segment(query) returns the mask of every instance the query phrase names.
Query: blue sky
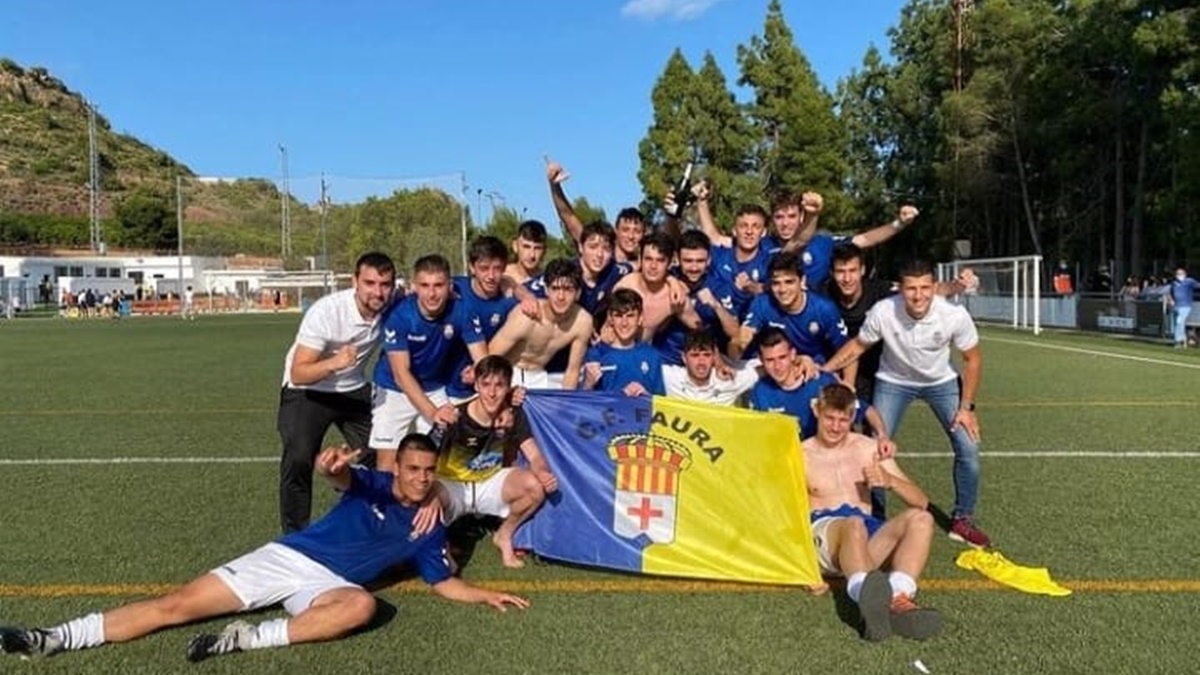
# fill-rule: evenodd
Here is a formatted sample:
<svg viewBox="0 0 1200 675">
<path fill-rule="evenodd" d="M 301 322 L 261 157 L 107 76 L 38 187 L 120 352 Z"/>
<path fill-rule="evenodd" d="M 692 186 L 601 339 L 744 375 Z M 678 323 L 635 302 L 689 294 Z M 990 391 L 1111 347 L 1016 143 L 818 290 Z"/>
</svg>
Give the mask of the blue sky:
<svg viewBox="0 0 1200 675">
<path fill-rule="evenodd" d="M 280 177 L 280 143 L 287 147 L 293 193 L 314 201 L 320 172 L 328 173 L 335 202 L 372 189 L 390 191 L 393 182 L 357 179 L 445 176 L 465 171 L 471 208 L 480 189 L 531 217 L 553 222 L 541 157 L 550 153 L 570 170 L 569 196 L 585 195 L 610 213 L 639 200 L 637 144 L 651 122 L 650 90 L 676 46 L 697 68 L 706 49 L 714 52 L 732 86 L 737 80 L 736 46 L 762 31 L 767 0 L 340 0 L 211 0 L 204 2 L 41 0 L 7 0 L 0 23 L 0 54 L 27 66 L 42 65 L 96 104 L 117 130 L 131 133 L 171 154 L 201 175 Z M 897 22 L 904 0 L 789 0 L 784 11 L 798 43 L 828 88 L 859 65 L 869 43 L 887 51 L 886 30 Z M 440 183 L 457 190 L 457 177 Z"/>
</svg>

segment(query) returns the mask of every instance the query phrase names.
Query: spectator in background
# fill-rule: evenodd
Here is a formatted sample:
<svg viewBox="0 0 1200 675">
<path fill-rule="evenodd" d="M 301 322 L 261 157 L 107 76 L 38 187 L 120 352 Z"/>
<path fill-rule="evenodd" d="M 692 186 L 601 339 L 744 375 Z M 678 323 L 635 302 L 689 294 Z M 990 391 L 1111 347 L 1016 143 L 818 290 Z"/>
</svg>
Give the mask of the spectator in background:
<svg viewBox="0 0 1200 675">
<path fill-rule="evenodd" d="M 1091 280 L 1089 288 L 1090 292 L 1111 296 L 1112 292 L 1112 278 L 1107 266 L 1101 265 Z"/>
<path fill-rule="evenodd" d="M 1064 296 L 1072 295 L 1074 291 L 1072 278 L 1068 264 L 1066 260 L 1060 260 L 1052 279 L 1053 283 L 1054 291 L 1057 295 Z"/>
<path fill-rule="evenodd" d="M 1192 310 L 1195 292 L 1200 283 L 1194 278 L 1189 276 L 1184 266 L 1181 265 L 1175 269 L 1174 277 L 1169 283 L 1169 301 L 1174 309 L 1174 329 L 1173 333 L 1174 347 L 1179 350 L 1188 347 L 1187 326 L 1187 319 Z"/>
</svg>

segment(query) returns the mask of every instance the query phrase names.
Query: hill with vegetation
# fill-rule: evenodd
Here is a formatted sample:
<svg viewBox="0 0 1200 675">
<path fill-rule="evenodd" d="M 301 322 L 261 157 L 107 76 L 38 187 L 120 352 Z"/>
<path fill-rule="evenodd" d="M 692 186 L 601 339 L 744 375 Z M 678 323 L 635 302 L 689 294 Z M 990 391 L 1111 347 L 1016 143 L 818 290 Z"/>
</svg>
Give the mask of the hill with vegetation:
<svg viewBox="0 0 1200 675">
<path fill-rule="evenodd" d="M 165 252 L 177 251 L 175 181 L 182 176 L 184 211 L 184 250 L 191 254 L 279 256 L 281 192 L 269 179 L 208 180 L 199 178 L 185 163 L 129 134 L 115 132 L 110 121 L 97 112 L 96 122 L 101 194 L 100 213 L 107 248 Z M 90 244 L 88 102 L 42 67 L 25 68 L 11 60 L 0 58 L 0 246 L 9 251 L 31 254 L 55 248 L 85 248 Z M 459 202 L 441 190 L 422 188 L 369 198 L 360 203 L 331 205 L 327 208 L 325 244 L 333 267 L 345 270 L 351 265 L 356 252 L 375 247 L 390 253 L 404 270 L 422 253 L 439 252 L 458 262 L 463 213 Z M 322 247 L 320 207 L 303 203 L 292 196 L 289 205 L 293 255 L 283 263 L 289 268 L 305 267 L 307 257 L 320 255 Z M 515 224 L 504 222 L 505 229 L 515 229 Z"/>
</svg>

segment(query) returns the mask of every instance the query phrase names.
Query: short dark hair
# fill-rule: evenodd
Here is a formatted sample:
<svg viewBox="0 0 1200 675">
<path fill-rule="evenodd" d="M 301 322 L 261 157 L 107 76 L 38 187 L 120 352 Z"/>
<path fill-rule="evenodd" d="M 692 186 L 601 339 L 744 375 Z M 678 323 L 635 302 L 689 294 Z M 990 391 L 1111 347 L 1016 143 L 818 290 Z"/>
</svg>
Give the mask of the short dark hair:
<svg viewBox="0 0 1200 675">
<path fill-rule="evenodd" d="M 428 254 L 418 259 L 414 265 L 414 275 L 424 272 L 429 273 L 440 273 L 450 277 L 450 265 L 447 259 L 443 256 L 439 254 Z"/>
<path fill-rule="evenodd" d="M 682 349 L 684 353 L 695 350 L 708 351 L 715 349 L 716 343 L 714 336 L 709 331 L 701 329 L 695 329 L 689 331 L 685 334 Z"/>
<path fill-rule="evenodd" d="M 582 274 L 580 268 L 574 261 L 564 258 L 558 258 L 548 263 L 543 274 L 543 279 L 544 285 L 547 290 L 557 281 L 562 280 L 566 280 L 573 284 L 577 289 L 582 288 Z"/>
<path fill-rule="evenodd" d="M 788 338 L 786 333 L 783 329 L 773 326 L 768 326 L 756 335 L 756 339 L 760 349 L 768 347 L 772 347 L 778 344 L 785 343 L 789 346 L 794 348 L 794 346 Z"/>
<path fill-rule="evenodd" d="M 544 244 L 547 239 L 547 231 L 545 225 L 539 221 L 535 220 L 526 220 L 520 224 L 517 230 L 516 237 L 527 241 Z"/>
<path fill-rule="evenodd" d="M 359 275 L 364 267 L 372 268 L 381 274 L 386 274 L 390 273 L 394 276 L 396 271 L 395 266 L 392 260 L 387 254 L 376 251 L 372 251 L 361 255 L 357 260 L 355 264 L 355 276 Z"/>
<path fill-rule="evenodd" d="M 645 216 L 639 209 L 632 207 L 627 207 L 620 210 L 614 222 L 618 223 L 623 220 L 634 222 L 645 225 Z"/>
<path fill-rule="evenodd" d="M 500 375 L 503 380 L 507 381 L 511 381 L 513 376 L 513 367 L 511 363 L 501 355 L 489 355 L 480 360 L 474 365 L 473 369 L 476 382 L 493 375 Z"/>
<path fill-rule="evenodd" d="M 925 259 L 918 258 L 909 260 L 902 264 L 899 271 L 899 275 L 900 279 L 927 276 L 932 276 L 934 273 L 932 263 Z"/>
<path fill-rule="evenodd" d="M 794 193 L 787 192 L 775 195 L 772 201 L 772 211 L 777 211 L 783 208 L 793 207 L 800 207 L 802 202 L 799 196 Z"/>
<path fill-rule="evenodd" d="M 853 390 L 840 382 L 823 387 L 820 391 L 817 400 L 817 406 L 822 409 L 831 408 L 838 411 L 851 412 L 857 408 L 858 400 Z"/>
<path fill-rule="evenodd" d="M 836 246 L 833 251 L 832 262 L 835 264 L 848 262 L 852 260 L 857 259 L 865 265 L 865 259 L 863 250 L 858 246 L 849 241 Z"/>
<path fill-rule="evenodd" d="M 768 264 L 768 278 L 772 278 L 778 272 L 793 273 L 802 278 L 805 276 L 799 257 L 795 253 L 787 252 L 781 252 L 774 256 Z"/>
<path fill-rule="evenodd" d="M 402 438 L 398 446 L 399 452 L 409 450 L 437 454 L 439 451 L 437 446 L 428 435 L 421 433 L 409 433 Z"/>
<path fill-rule="evenodd" d="M 643 313 L 643 300 L 641 296 L 637 291 L 627 288 L 621 288 L 614 291 L 611 296 L 611 302 L 607 311 L 607 315 L 621 315 L 630 312 Z"/>
<path fill-rule="evenodd" d="M 604 221 L 592 221 L 583 227 L 580 235 L 579 242 L 580 248 L 590 239 L 594 237 L 601 237 L 606 240 L 610 247 L 615 247 L 615 232 L 612 225 Z"/>
<path fill-rule="evenodd" d="M 674 257 L 676 250 L 676 243 L 673 237 L 667 233 L 662 231 L 655 231 L 642 237 L 639 248 L 643 256 L 647 247 L 653 247 L 669 261 Z"/>
<path fill-rule="evenodd" d="M 679 237 L 678 246 L 678 251 L 689 250 L 697 250 L 702 249 L 706 251 L 711 251 L 711 240 L 704 232 L 698 229 L 690 229 L 683 232 Z"/>
<path fill-rule="evenodd" d="M 508 249 L 501 240 L 494 236 L 486 235 L 475 238 L 470 244 L 468 255 L 469 264 L 473 265 L 478 262 L 486 260 L 501 260 L 507 262 L 508 258 Z"/>
</svg>

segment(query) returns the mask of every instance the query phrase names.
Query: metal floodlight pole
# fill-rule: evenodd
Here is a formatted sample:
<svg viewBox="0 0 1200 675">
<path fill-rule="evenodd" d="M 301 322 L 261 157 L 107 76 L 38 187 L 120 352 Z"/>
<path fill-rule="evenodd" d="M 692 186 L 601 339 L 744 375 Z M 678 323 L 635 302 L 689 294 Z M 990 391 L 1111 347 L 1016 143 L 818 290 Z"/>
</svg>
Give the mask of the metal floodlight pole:
<svg viewBox="0 0 1200 675">
<path fill-rule="evenodd" d="M 183 295 L 184 291 L 183 282 L 183 257 L 184 253 L 183 230 L 183 212 L 184 214 L 182 195 L 182 176 L 177 174 L 176 181 L 177 223 L 177 248 L 178 280 L 177 297 L 180 303 L 180 309 L 181 315 L 183 308 Z"/>
<path fill-rule="evenodd" d="M 468 268 L 467 257 L 467 222 L 466 211 L 468 198 L 466 176 L 465 171 L 460 171 L 460 186 L 462 198 L 460 208 L 461 251 L 463 270 L 465 274 Z"/>
<path fill-rule="evenodd" d="M 278 146 L 281 156 L 281 239 L 281 258 L 287 259 L 291 253 L 291 244 L 289 211 L 290 189 L 288 171 L 288 155 L 286 146 L 282 144 Z"/>
<path fill-rule="evenodd" d="M 328 204 L 327 185 L 323 171 L 321 175 L 320 214 L 321 250 L 322 265 L 323 269 L 328 270 L 330 266 L 328 257 L 326 220 L 327 216 Z M 326 279 L 325 289 L 327 295 L 329 292 L 328 275 L 325 275 Z"/>
</svg>

